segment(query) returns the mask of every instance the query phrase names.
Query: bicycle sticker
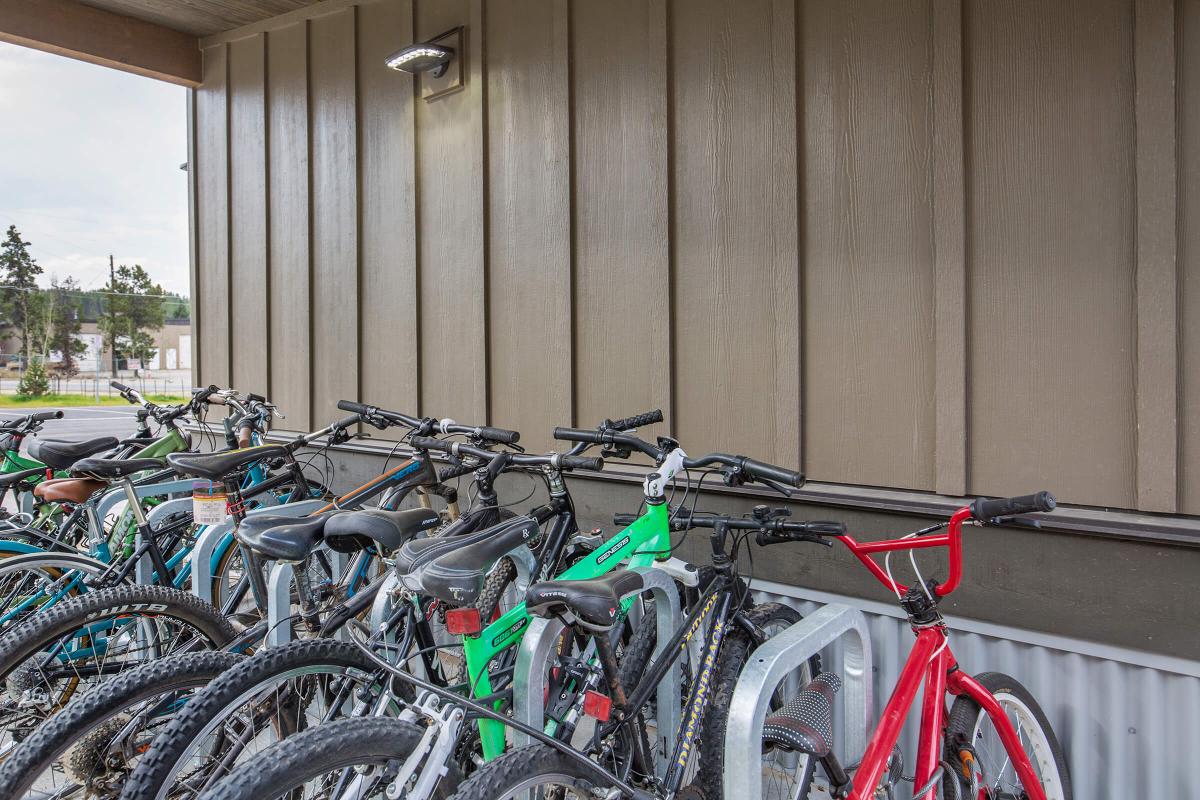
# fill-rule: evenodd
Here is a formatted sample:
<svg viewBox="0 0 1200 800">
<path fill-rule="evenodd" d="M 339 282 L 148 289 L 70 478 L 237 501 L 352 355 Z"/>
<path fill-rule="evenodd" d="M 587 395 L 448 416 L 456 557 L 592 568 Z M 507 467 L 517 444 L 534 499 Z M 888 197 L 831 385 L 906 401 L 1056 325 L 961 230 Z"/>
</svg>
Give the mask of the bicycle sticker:
<svg viewBox="0 0 1200 800">
<path fill-rule="evenodd" d="M 195 524 L 202 525 L 212 525 L 221 523 L 227 515 L 227 497 L 222 486 L 218 486 L 210 481 L 196 481 L 193 486 L 193 519 Z"/>
</svg>

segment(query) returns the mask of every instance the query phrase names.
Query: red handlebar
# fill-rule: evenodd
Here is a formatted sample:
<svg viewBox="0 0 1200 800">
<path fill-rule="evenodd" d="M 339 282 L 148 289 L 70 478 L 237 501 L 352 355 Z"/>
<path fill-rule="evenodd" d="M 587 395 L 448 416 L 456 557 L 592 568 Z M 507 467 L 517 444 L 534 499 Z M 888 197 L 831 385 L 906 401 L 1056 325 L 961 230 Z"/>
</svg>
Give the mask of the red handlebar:
<svg viewBox="0 0 1200 800">
<path fill-rule="evenodd" d="M 971 508 L 965 507 L 956 511 L 950 520 L 946 532 L 911 538 L 891 539 L 861 543 L 848 535 L 837 536 L 851 552 L 885 587 L 901 595 L 907 593 L 909 587 L 889 577 L 887 573 L 871 556 L 875 553 L 929 548 L 943 546 L 949 547 L 949 576 L 946 582 L 933 589 L 938 596 L 946 596 L 955 590 L 961 581 L 962 567 L 961 529 L 963 522 L 972 517 Z"/>
</svg>

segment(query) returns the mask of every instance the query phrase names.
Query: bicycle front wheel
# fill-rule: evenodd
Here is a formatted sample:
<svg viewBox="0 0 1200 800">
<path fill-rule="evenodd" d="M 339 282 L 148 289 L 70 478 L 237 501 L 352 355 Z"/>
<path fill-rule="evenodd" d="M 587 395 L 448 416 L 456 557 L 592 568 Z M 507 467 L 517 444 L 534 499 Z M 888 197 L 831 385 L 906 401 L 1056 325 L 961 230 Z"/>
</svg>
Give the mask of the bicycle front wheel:
<svg viewBox="0 0 1200 800">
<path fill-rule="evenodd" d="M 341 719 L 300 733 L 265 751 L 260 759 L 244 765 L 210 790 L 203 793 L 200 800 L 289 800 L 317 798 L 384 798 L 404 762 L 417 747 L 422 737 L 422 728 L 401 720 L 382 718 Z M 443 800 L 456 782 L 457 772 L 452 768 L 433 791 L 432 800 Z"/>
<path fill-rule="evenodd" d="M 948 762 L 957 769 L 958 776 L 947 775 L 944 781 L 944 792 L 946 797 L 1024 797 L 1026 793 L 1009 756 L 988 714 L 970 697 L 962 694 L 953 703 L 946 728 L 946 754 Z M 1061 747 L 1044 713 L 1028 690 L 1014 679 L 1001 673 L 983 673 L 975 677 L 997 700 L 1015 731 L 1039 781 L 1046 800 L 1071 800 L 1073 794 L 1066 760 Z M 956 795 L 953 784 L 957 779 L 962 792 Z"/>
<path fill-rule="evenodd" d="M 450 800 L 593 800 L 598 797 L 606 797 L 610 788 L 597 772 L 553 748 L 542 744 L 536 744 L 508 752 L 482 767 L 464 783 Z"/>
</svg>

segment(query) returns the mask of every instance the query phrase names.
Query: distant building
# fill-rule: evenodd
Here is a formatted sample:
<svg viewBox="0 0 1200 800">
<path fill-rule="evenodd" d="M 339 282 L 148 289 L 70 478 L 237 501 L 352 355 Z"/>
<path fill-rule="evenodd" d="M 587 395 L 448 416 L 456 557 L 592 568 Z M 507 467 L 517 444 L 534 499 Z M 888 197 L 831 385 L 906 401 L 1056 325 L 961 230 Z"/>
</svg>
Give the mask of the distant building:
<svg viewBox="0 0 1200 800">
<path fill-rule="evenodd" d="M 191 320 L 185 319 L 167 319 L 163 327 L 154 332 L 157 348 L 156 355 L 144 365 L 135 360 L 119 359 L 118 370 L 147 369 L 151 371 L 172 370 L 190 370 L 192 366 Z M 100 372 L 107 373 L 111 370 L 111 350 L 103 345 L 104 341 L 97 322 L 85 320 L 81 324 L 81 331 L 74 337 L 86 344 L 87 350 L 76 359 L 80 373 Z M 13 336 L 0 341 L 5 366 L 19 367 L 20 358 L 20 341 Z M 60 355 L 52 353 L 49 359 L 51 365 L 61 360 Z"/>
</svg>

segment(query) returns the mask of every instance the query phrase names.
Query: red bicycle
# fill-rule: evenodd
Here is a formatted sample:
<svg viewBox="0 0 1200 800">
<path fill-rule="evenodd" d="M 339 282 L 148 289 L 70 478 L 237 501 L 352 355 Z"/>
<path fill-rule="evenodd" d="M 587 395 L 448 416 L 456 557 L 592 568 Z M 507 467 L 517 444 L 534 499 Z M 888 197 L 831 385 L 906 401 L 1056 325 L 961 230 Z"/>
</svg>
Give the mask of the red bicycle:
<svg viewBox="0 0 1200 800">
<path fill-rule="evenodd" d="M 1068 769 L 1059 743 L 1042 710 L 1027 690 L 1012 678 L 998 673 L 984 673 L 973 677 L 961 671 L 949 646 L 947 628 L 938 603 L 958 587 L 962 573 L 962 526 L 966 523 L 985 525 L 998 524 L 1016 515 L 1052 511 L 1057 503 L 1047 491 L 1032 495 L 998 500 L 979 500 L 957 511 L 948 521 L 896 539 L 862 543 L 847 535 L 835 536 L 894 594 L 908 615 L 916 640 L 876 729 L 852 777 L 832 752 L 832 699 L 840 684 L 838 677 L 824 673 L 764 722 L 764 748 L 812 755 L 821 761 L 833 798 L 868 800 L 882 788 L 890 798 L 905 769 L 896 745 L 906 718 L 923 683 L 918 751 L 913 779 L 915 800 L 934 800 L 937 783 L 942 783 L 942 797 L 978 800 L 1072 800 Z M 949 577 L 945 583 L 923 580 L 911 551 L 944 546 L 949 550 Z M 891 576 L 890 553 L 907 550 L 918 581 L 912 586 L 901 585 Z M 882 567 L 873 556 L 886 554 Z M 947 712 L 947 695 L 954 699 Z"/>
</svg>

